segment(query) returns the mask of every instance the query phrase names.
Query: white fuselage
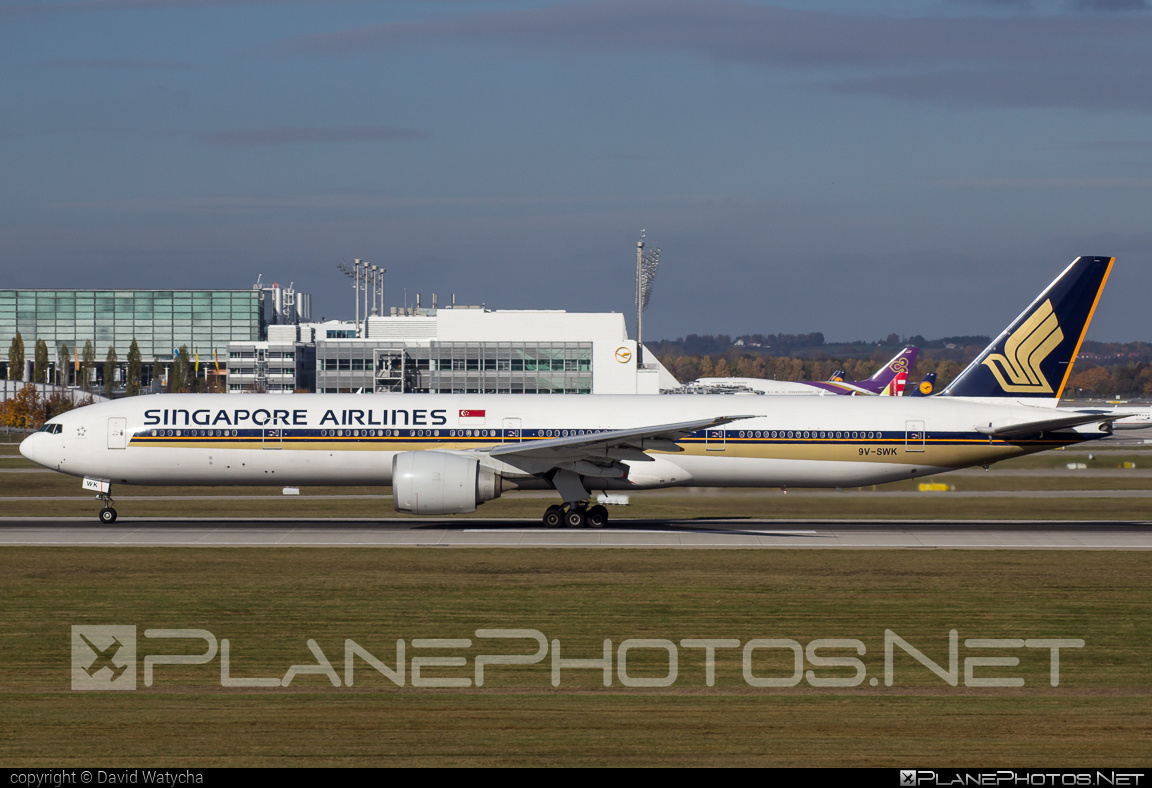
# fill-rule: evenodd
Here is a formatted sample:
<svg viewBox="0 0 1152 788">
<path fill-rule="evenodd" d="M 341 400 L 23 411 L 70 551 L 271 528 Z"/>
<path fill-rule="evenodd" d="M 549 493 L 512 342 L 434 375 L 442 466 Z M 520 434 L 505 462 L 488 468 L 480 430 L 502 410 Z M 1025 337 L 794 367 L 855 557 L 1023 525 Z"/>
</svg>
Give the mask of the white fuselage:
<svg viewBox="0 0 1152 788">
<path fill-rule="evenodd" d="M 628 479 L 588 480 L 592 490 L 676 486 L 764 486 L 829 487 L 874 484 L 982 464 L 1104 436 L 1099 430 L 1087 427 L 1015 441 L 993 439 L 975 429 L 994 422 L 1034 420 L 1052 411 L 1005 401 L 992 405 L 953 398 L 622 396 L 578 395 L 414 395 L 382 394 L 210 395 L 172 394 L 119 399 L 67 412 L 51 420 L 54 430 L 35 433 L 22 444 L 20 451 L 35 462 L 63 473 L 121 484 L 246 485 L 390 485 L 394 455 L 412 450 L 481 451 L 499 445 L 716 417 L 752 414 L 718 429 L 698 432 L 679 442 L 682 452 L 649 452 L 652 462 L 630 460 Z"/>
</svg>

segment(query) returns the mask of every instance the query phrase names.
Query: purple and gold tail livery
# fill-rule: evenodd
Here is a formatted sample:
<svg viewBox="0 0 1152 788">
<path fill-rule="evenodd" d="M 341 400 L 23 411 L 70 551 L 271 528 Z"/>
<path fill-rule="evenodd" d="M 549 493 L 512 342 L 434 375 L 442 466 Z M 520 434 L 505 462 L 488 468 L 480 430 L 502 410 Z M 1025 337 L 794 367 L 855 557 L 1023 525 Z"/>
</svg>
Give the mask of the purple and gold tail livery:
<svg viewBox="0 0 1152 788">
<path fill-rule="evenodd" d="M 900 373 L 907 373 L 915 364 L 919 351 L 917 347 L 906 347 L 869 378 L 865 380 L 851 381 L 843 381 L 843 371 L 837 371 L 828 382 L 810 381 L 806 385 L 832 393 L 852 395 L 879 395 L 885 392 Z"/>
<path fill-rule="evenodd" d="M 910 372 L 916 361 L 919 349 L 915 347 L 907 347 L 866 381 L 857 381 L 854 385 L 876 394 L 883 392 L 901 374 Z"/>
<path fill-rule="evenodd" d="M 942 396 L 964 397 L 1028 399 L 1056 404 L 1071 374 L 1072 366 L 1106 282 L 1115 257 L 1084 257 L 1078 258 L 942 392 Z"/>
</svg>

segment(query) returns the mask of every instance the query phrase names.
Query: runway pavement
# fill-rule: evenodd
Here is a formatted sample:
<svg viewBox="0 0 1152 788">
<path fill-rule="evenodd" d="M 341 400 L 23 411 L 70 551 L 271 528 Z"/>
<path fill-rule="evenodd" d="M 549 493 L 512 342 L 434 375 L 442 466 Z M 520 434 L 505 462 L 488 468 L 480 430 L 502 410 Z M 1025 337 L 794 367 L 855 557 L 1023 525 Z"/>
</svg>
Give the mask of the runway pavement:
<svg viewBox="0 0 1152 788">
<path fill-rule="evenodd" d="M 474 518 L 431 521 L 426 519 L 377 521 L 321 520 L 284 522 L 264 520 L 181 520 L 125 519 L 111 526 L 92 524 L 89 518 L 38 519 L 0 518 L 0 545 L 158 547 L 376 547 L 695 548 L 852 549 L 1009 549 L 1152 550 L 1152 522 L 850 521 L 805 521 L 700 519 L 684 521 L 622 520 L 603 529 L 547 529 L 532 520 L 494 520 Z"/>
</svg>

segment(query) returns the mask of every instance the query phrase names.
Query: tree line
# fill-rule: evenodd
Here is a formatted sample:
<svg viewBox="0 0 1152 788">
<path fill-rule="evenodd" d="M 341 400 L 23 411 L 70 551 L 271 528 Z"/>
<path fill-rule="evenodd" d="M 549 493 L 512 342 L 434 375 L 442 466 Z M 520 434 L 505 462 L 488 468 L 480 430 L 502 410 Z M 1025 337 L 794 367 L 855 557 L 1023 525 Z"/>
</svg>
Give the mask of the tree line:
<svg viewBox="0 0 1152 788">
<path fill-rule="evenodd" d="M 686 383 L 701 377 L 744 377 L 791 381 L 826 381 L 834 372 L 843 370 L 845 380 L 866 380 L 894 355 L 895 351 L 876 350 L 867 358 L 834 358 L 825 356 L 814 358 L 768 356 L 731 349 L 722 355 L 657 355 L 660 360 L 679 382 Z M 1067 398 L 1152 398 L 1152 363 L 1140 360 L 1109 364 L 1094 358 L 1080 356 L 1062 395 Z M 940 391 L 962 371 L 967 363 L 922 349 L 917 362 L 909 373 L 909 386 L 914 386 L 930 372 L 937 373 L 936 390 Z M 973 346 L 967 358 L 974 358 L 984 347 Z"/>
<path fill-rule="evenodd" d="M 38 383 L 55 383 L 87 389 L 98 368 L 95 349 L 91 340 L 87 340 L 74 364 L 72 354 L 66 343 L 61 345 L 57 357 L 56 380 L 49 380 L 51 369 L 48 346 L 42 338 L 35 343 L 31 381 Z M 166 390 L 172 392 L 193 392 L 206 390 L 206 384 L 199 379 L 187 345 L 181 345 L 170 367 Z M 137 340 L 133 338 L 128 352 L 124 382 L 126 396 L 138 395 L 148 380 L 163 380 L 164 365 L 158 358 L 154 358 L 147 380 L 144 375 L 144 364 Z M 21 334 L 17 332 L 8 349 L 8 380 L 23 380 L 26 366 L 25 345 Z M 119 359 L 114 346 L 110 345 L 101 370 L 104 394 L 109 398 L 113 394 Z"/>
</svg>

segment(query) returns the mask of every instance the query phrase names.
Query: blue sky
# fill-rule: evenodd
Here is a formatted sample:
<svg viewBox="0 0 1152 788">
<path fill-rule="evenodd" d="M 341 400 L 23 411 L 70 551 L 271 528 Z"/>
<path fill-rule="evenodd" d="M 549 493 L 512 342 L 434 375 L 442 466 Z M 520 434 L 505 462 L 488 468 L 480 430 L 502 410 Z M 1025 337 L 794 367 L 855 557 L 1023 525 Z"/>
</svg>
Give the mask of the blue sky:
<svg viewBox="0 0 1152 788">
<path fill-rule="evenodd" d="M 351 287 L 335 266 L 358 257 L 386 266 L 389 304 L 431 295 L 494 307 L 633 312 L 634 246 L 641 230 L 664 252 L 645 326 L 645 337 L 823 331 L 829 339 L 876 339 L 888 335 L 995 334 L 1078 254 L 1116 255 L 1118 261 L 1089 337 L 1104 341 L 1152 340 L 1148 303 L 1152 287 L 1152 10 L 1144 0 L 897 0 L 760 3 L 717 0 L 326 2 L 262 0 L 63 0 L 0 3 L 0 287 L 248 287 L 258 274 L 313 294 L 317 316 L 352 316 Z"/>
</svg>

